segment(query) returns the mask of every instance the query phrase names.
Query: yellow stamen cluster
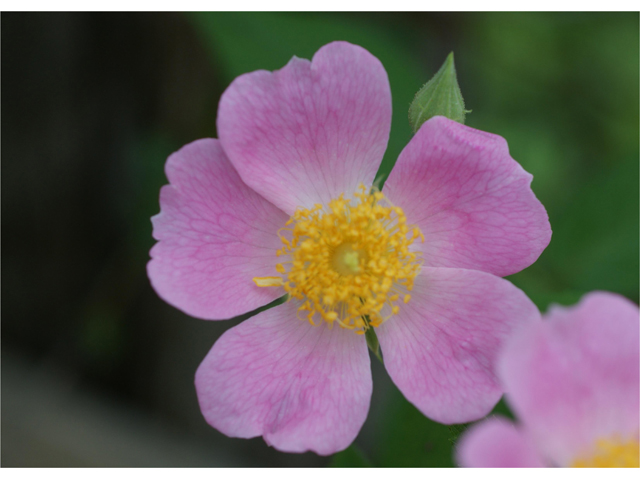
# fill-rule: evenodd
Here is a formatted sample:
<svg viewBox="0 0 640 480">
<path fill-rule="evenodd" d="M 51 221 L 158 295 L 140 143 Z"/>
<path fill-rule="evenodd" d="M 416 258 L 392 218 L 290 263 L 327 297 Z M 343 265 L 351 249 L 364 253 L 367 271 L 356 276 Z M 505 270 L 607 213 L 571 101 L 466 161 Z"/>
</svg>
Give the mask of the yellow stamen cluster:
<svg viewBox="0 0 640 480">
<path fill-rule="evenodd" d="M 600 468 L 605 467 L 625 467 L 638 468 L 640 463 L 640 444 L 637 439 L 625 442 L 621 442 L 616 439 L 612 440 L 602 440 L 597 442 L 596 448 L 594 453 L 588 457 L 581 458 L 573 462 L 572 467 Z"/>
<path fill-rule="evenodd" d="M 281 232 L 282 248 L 275 253 L 285 258 L 275 268 L 284 278 L 274 277 L 253 278 L 258 286 L 282 286 L 292 297 L 303 301 L 298 313 L 304 315 L 312 325 L 323 320 L 332 326 L 335 321 L 341 326 L 362 333 L 371 326 L 377 326 L 400 309 L 399 302 L 409 302 L 414 280 L 421 266 L 420 253 L 410 251 L 410 245 L 418 238 L 425 240 L 418 227 L 406 225 L 406 217 L 401 208 L 393 205 L 379 192 L 368 193 L 362 184 L 353 201 L 340 197 L 329 202 L 328 206 L 316 205 L 312 209 L 298 208 Z"/>
</svg>

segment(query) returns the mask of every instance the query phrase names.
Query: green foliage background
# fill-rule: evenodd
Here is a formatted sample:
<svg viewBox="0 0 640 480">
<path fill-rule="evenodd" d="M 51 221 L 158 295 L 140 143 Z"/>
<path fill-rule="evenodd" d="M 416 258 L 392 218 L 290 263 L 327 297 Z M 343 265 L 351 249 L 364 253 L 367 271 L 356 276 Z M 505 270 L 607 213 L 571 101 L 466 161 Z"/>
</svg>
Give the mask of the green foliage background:
<svg viewBox="0 0 640 480">
<path fill-rule="evenodd" d="M 341 39 L 363 46 L 380 59 L 388 72 L 393 99 L 392 131 L 380 173 L 387 174 L 412 135 L 407 116 L 412 97 L 454 51 L 458 79 L 467 109 L 466 125 L 506 137 L 512 156 L 534 175 L 533 190 L 547 209 L 553 231 L 551 243 L 535 264 L 511 278 L 544 312 L 551 303 L 574 304 L 589 290 L 609 290 L 639 302 L 639 13 L 6 13 L 2 14 L 3 118 L 3 310 L 2 333 L 3 393 L 2 466 L 353 466 L 452 467 L 455 444 L 467 425 L 444 426 L 428 420 L 403 398 L 376 357 L 371 357 L 374 388 L 368 419 L 352 447 L 329 458 L 278 452 L 259 439 L 230 439 L 208 426 L 200 414 L 192 375 L 221 333 L 256 312 L 224 322 L 205 322 L 189 317 L 161 300 L 150 285 L 145 268 L 153 241 L 149 218 L 159 212 L 158 193 L 167 181 L 163 169 L 168 154 L 201 137 L 216 137 L 217 100 L 236 76 L 259 69 L 281 69 L 294 55 L 308 59 L 324 44 Z M 84 391 L 116 410 L 96 410 L 95 416 L 111 427 L 103 432 L 84 424 L 84 436 L 77 436 L 82 408 L 72 411 L 64 422 L 57 414 L 63 406 L 82 405 Z M 164 449 L 142 427 L 156 424 L 171 446 Z M 57 391 L 76 399 L 46 408 Z M 510 416 L 508 406 L 500 402 L 494 412 Z M 127 428 L 118 429 L 105 419 L 118 418 Z M 103 448 L 105 438 L 120 438 Z"/>
<path fill-rule="evenodd" d="M 638 14 L 621 13 L 334 14 L 328 13 L 200 13 L 188 16 L 210 56 L 210 60 L 220 79 L 221 92 L 237 75 L 259 69 L 273 70 L 283 67 L 293 55 L 309 59 L 320 46 L 338 39 L 362 45 L 381 60 L 389 75 L 394 105 L 391 138 L 379 173 L 388 173 L 412 134 L 407 119 L 408 106 L 418 89 L 436 72 L 450 51 L 454 51 L 460 86 L 468 109 L 467 125 L 506 137 L 512 156 L 534 175 L 533 189 L 547 209 L 553 231 L 552 243 L 533 266 L 509 279 L 527 293 L 544 312 L 550 303 L 573 304 L 588 290 L 615 291 L 637 302 L 639 261 L 638 162 L 639 125 L 638 120 Z M 453 466 L 452 453 L 458 436 L 465 426 L 442 426 L 423 417 L 393 386 L 386 397 L 383 413 L 371 421 L 373 439 L 358 439 L 351 448 L 333 457 L 333 466 Z M 158 152 L 159 142 L 152 142 L 154 172 L 147 178 L 155 178 L 162 158 L 177 146 L 163 140 L 164 154 Z M 208 118 L 209 135 L 215 136 L 215 109 Z M 495 410 L 509 416 L 508 408 L 501 402 Z"/>
<path fill-rule="evenodd" d="M 412 135 L 407 116 L 412 99 L 453 50 L 458 78 L 467 110 L 466 125 L 506 137 L 512 156 L 534 175 L 532 188 L 547 209 L 553 231 L 552 242 L 535 264 L 511 278 L 544 312 L 551 303 L 574 304 L 589 290 L 610 290 L 638 302 L 639 203 L 639 13 L 175 13 L 38 13 L 2 12 L 3 119 L 2 124 L 3 311 L 2 328 L 2 466 L 379 466 L 452 467 L 455 444 L 467 425 L 442 426 L 422 416 L 395 387 L 377 358 L 371 357 L 374 386 L 369 416 L 352 447 L 331 457 L 285 454 L 268 447 L 262 439 L 230 439 L 206 424 L 199 409 L 192 375 L 220 334 L 258 311 L 228 321 L 206 322 L 192 318 L 164 302 L 151 287 L 145 268 L 153 241 L 149 218 L 159 212 L 158 192 L 167 181 L 163 168 L 168 155 L 187 143 L 202 137 L 216 137 L 216 108 L 222 92 L 236 76 L 259 69 L 280 69 L 294 56 L 309 58 L 324 44 L 341 39 L 363 46 L 380 59 L 389 74 L 394 107 L 390 143 L 379 172 L 386 175 Z M 500 402 L 494 412 L 510 416 L 508 406 Z M 109 428 L 92 428 L 88 417 Z"/>
</svg>

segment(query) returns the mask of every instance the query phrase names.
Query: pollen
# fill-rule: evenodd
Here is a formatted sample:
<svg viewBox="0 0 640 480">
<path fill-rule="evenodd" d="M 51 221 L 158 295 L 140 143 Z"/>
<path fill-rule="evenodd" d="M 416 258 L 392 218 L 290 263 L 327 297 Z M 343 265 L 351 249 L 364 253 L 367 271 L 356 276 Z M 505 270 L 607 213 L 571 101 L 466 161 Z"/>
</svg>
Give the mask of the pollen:
<svg viewBox="0 0 640 480">
<path fill-rule="evenodd" d="M 580 458 L 572 463 L 572 467 L 579 467 L 596 468 L 607 467 L 623 467 L 638 468 L 640 463 L 640 442 L 636 439 L 630 441 L 622 442 L 617 439 L 605 439 L 597 442 L 596 447 L 591 454 Z"/>
<path fill-rule="evenodd" d="M 411 247 L 415 240 L 425 241 L 419 227 L 408 225 L 403 209 L 394 205 L 379 191 L 368 192 L 362 184 L 351 200 L 341 195 L 324 206 L 317 204 L 312 209 L 298 208 L 279 233 L 283 246 L 276 253 L 279 262 L 275 269 L 282 277 L 253 278 L 258 286 L 283 286 L 289 297 L 302 301 L 297 316 L 317 325 L 324 321 L 331 326 L 335 324 L 362 334 L 369 328 L 379 326 L 391 316 L 397 314 L 410 300 L 415 277 L 419 273 L 422 262 L 421 254 Z"/>
</svg>

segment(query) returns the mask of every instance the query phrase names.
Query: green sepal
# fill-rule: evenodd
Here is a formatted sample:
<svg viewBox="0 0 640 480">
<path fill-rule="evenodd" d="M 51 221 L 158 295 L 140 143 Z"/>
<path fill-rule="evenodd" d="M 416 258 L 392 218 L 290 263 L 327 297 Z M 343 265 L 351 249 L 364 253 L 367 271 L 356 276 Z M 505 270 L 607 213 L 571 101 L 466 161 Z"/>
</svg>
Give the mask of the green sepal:
<svg viewBox="0 0 640 480">
<path fill-rule="evenodd" d="M 369 348 L 376 357 L 383 363 L 382 355 L 381 355 L 379 342 L 376 334 L 373 327 L 370 326 L 365 332 L 365 336 L 367 344 Z M 366 320 L 368 324 L 368 319 L 365 318 L 365 322 Z"/>
<path fill-rule="evenodd" d="M 458 84 L 454 62 L 454 56 L 452 51 L 440 69 L 417 93 L 409 109 L 409 122 L 415 134 L 423 123 L 434 116 L 441 115 L 460 123 L 464 124 L 466 114 L 471 112 L 465 109 L 464 101 Z"/>
</svg>

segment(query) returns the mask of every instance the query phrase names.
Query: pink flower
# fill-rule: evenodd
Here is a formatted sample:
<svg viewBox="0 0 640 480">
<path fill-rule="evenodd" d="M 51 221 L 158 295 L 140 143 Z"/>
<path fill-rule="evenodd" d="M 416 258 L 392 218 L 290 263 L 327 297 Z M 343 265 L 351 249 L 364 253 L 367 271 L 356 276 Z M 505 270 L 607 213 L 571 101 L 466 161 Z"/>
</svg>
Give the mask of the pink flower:
<svg viewBox="0 0 640 480">
<path fill-rule="evenodd" d="M 507 400 L 521 421 L 518 425 L 497 417 L 486 420 L 469 429 L 459 443 L 458 458 L 460 465 L 472 467 L 600 466 L 638 466 L 639 460 L 639 311 L 637 306 L 619 295 L 602 292 L 587 294 L 574 308 L 551 307 L 545 322 L 529 325 L 509 340 L 499 360 L 498 371 L 506 390 Z"/>
<path fill-rule="evenodd" d="M 258 314 L 226 332 L 215 344 L 196 372 L 196 387 L 202 413 L 210 424 L 228 436 L 248 438 L 262 435 L 268 444 L 290 453 L 312 450 L 324 456 L 345 448 L 353 441 L 367 416 L 372 388 L 370 363 L 364 331 L 375 326 L 388 372 L 405 396 L 430 418 L 447 423 L 472 421 L 487 414 L 503 394 L 492 367 L 499 347 L 515 326 L 539 319 L 537 309 L 522 292 L 498 276 L 513 274 L 534 262 L 549 242 L 551 233 L 546 212 L 529 187 L 532 179 L 509 155 L 505 140 L 437 116 L 424 124 L 402 153 L 381 194 L 370 189 L 387 144 L 391 119 L 391 94 L 387 75 L 381 63 L 363 48 L 340 41 L 322 47 L 310 62 L 295 57 L 279 72 L 256 71 L 236 78 L 221 97 L 217 121 L 220 140 L 204 139 L 191 143 L 169 157 L 165 168 L 170 184 L 160 190 L 161 213 L 153 218 L 155 244 L 147 272 L 160 297 L 190 315 L 206 319 L 224 319 L 248 312 L 288 293 L 288 302 Z"/>
</svg>

